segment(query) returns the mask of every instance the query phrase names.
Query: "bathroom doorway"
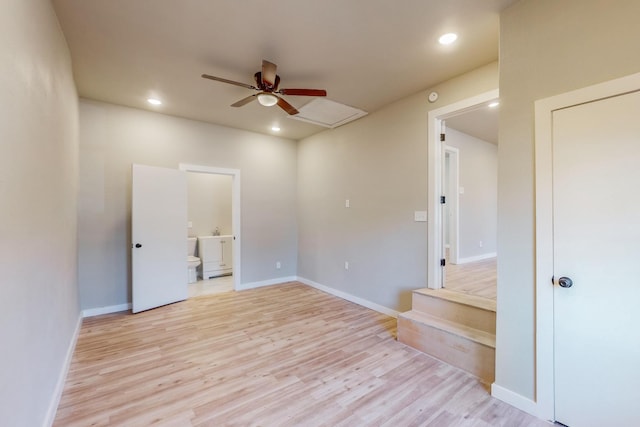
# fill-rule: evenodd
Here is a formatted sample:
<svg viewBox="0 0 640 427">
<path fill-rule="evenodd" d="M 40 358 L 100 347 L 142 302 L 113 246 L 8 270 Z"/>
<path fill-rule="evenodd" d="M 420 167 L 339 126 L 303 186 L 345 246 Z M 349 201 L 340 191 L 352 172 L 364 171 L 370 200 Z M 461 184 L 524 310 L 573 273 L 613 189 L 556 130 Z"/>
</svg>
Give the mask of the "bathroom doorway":
<svg viewBox="0 0 640 427">
<path fill-rule="evenodd" d="M 195 255 L 201 259 L 197 269 L 197 281 L 189 284 L 189 297 L 238 289 L 241 282 L 241 268 L 240 247 L 241 243 L 240 204 L 240 170 L 188 164 L 180 164 L 179 169 L 187 172 L 188 202 L 188 236 L 198 238 L 190 243 L 196 247 Z"/>
</svg>

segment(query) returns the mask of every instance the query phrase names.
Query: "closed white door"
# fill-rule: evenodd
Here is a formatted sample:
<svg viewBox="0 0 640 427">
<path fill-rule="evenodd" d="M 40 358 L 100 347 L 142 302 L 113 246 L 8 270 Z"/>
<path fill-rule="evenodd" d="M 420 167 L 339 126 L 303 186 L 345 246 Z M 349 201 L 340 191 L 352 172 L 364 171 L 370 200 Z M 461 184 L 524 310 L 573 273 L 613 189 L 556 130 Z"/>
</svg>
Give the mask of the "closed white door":
<svg viewBox="0 0 640 427">
<path fill-rule="evenodd" d="M 187 189 L 185 172 L 171 169 L 139 165 L 134 164 L 132 170 L 132 311 L 135 313 L 186 299 L 187 295 Z"/>
<path fill-rule="evenodd" d="M 640 92 L 634 92 L 555 111 L 553 117 L 554 289 L 554 376 L 556 420 L 571 427 L 594 426 L 640 426 Z"/>
</svg>

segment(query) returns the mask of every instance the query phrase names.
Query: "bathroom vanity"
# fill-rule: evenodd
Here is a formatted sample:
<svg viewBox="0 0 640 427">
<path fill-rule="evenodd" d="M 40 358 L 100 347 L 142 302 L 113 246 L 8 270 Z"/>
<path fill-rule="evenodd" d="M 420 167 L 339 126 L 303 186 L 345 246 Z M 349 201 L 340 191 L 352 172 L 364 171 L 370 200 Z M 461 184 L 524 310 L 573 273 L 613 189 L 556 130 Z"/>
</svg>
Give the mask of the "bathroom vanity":
<svg viewBox="0 0 640 427">
<path fill-rule="evenodd" d="M 232 274 L 232 252 L 233 236 L 226 235 L 220 236 L 198 236 L 198 254 L 202 264 L 202 277 L 204 280 L 215 277 Z"/>
</svg>

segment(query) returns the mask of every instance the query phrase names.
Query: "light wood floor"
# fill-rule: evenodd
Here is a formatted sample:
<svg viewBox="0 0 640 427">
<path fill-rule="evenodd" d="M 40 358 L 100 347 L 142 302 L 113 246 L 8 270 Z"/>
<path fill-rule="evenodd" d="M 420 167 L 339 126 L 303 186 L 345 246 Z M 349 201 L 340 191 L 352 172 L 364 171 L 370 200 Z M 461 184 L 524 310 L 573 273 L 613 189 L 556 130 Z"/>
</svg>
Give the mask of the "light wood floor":
<svg viewBox="0 0 640 427">
<path fill-rule="evenodd" d="M 289 283 L 254 290 L 202 296 L 134 315 L 123 313 L 100 316 L 84 320 L 55 422 L 55 426 L 354 426 L 542 426 L 547 424 L 491 397 L 484 386 L 474 377 L 395 341 L 396 320 L 298 283 Z"/>
<path fill-rule="evenodd" d="M 227 276 L 223 276 L 211 279 L 199 280 L 194 283 L 188 284 L 188 298 L 192 298 L 194 297 L 232 291 L 234 288 L 234 277 L 231 275 Z"/>
<path fill-rule="evenodd" d="M 444 288 L 451 290 L 492 299 L 496 300 L 497 292 L 497 258 L 493 258 L 469 263 L 455 265 L 448 262 L 445 267 L 445 277 Z"/>
</svg>

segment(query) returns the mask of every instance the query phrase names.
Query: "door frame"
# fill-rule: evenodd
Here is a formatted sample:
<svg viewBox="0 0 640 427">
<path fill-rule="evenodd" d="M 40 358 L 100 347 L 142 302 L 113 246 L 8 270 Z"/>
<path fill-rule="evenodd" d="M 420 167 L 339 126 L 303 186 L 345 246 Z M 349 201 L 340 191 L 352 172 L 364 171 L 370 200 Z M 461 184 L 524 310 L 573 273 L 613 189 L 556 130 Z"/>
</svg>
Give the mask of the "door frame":
<svg viewBox="0 0 640 427">
<path fill-rule="evenodd" d="M 449 186 L 452 190 L 450 194 L 446 192 L 447 202 L 449 205 L 449 212 L 452 219 L 448 222 L 449 230 L 449 262 L 452 264 L 458 264 L 459 256 L 459 149 L 446 145 L 444 147 L 445 155 L 449 153 Z"/>
<path fill-rule="evenodd" d="M 536 101 L 535 107 L 535 231 L 536 339 L 536 415 L 542 419 L 555 420 L 554 361 L 554 285 L 550 282 L 553 275 L 553 187 L 552 165 L 553 153 L 553 123 L 552 116 L 554 111 L 631 92 L 640 88 L 640 73 L 579 89 Z"/>
<path fill-rule="evenodd" d="M 179 170 L 187 172 L 205 173 L 212 174 L 224 175 L 232 177 L 232 220 L 233 248 L 233 282 L 235 290 L 240 290 L 242 273 L 241 264 L 241 188 L 240 169 L 235 169 L 180 163 Z"/>
<path fill-rule="evenodd" d="M 440 261 L 443 256 L 442 210 L 440 206 L 440 197 L 442 193 L 442 186 L 443 144 L 440 140 L 441 125 L 446 119 L 481 107 L 499 98 L 499 90 L 495 89 L 442 107 L 428 112 L 428 219 L 427 226 L 428 234 L 427 257 L 427 288 L 438 289 L 442 288 L 443 273 Z"/>
</svg>

